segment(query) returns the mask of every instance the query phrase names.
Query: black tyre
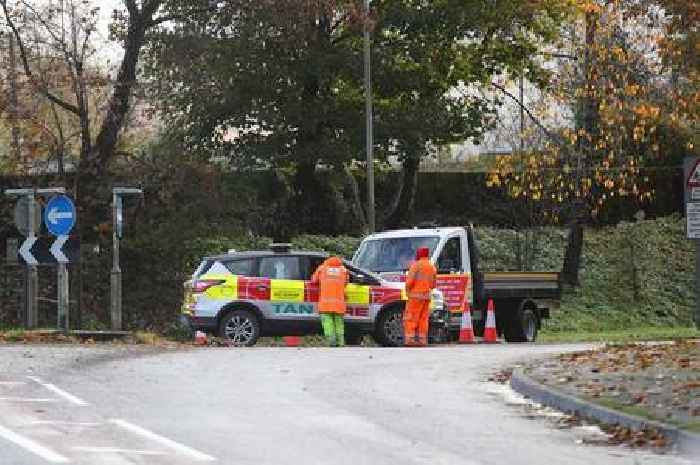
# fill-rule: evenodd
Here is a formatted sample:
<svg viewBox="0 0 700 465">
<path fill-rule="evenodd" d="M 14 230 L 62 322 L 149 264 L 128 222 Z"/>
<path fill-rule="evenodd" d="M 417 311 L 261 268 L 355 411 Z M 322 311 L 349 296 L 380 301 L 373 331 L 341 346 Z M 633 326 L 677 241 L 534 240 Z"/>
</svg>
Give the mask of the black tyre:
<svg viewBox="0 0 700 465">
<path fill-rule="evenodd" d="M 377 321 L 375 331 L 375 338 L 378 343 L 386 347 L 397 347 L 403 345 L 403 335 L 404 331 L 403 324 L 403 308 L 396 306 L 383 311 L 380 315 Z"/>
<path fill-rule="evenodd" d="M 435 325 L 431 324 L 429 328 L 428 339 L 429 344 L 447 344 L 450 340 L 450 334 L 449 330 L 446 326 L 440 325 Z"/>
<path fill-rule="evenodd" d="M 483 320 L 473 322 L 473 328 L 475 336 L 479 337 L 483 337 L 485 329 L 485 319 L 481 319 Z"/>
<path fill-rule="evenodd" d="M 508 321 L 504 330 L 504 335 L 507 342 L 534 342 L 537 338 L 539 322 L 536 314 L 532 309 L 526 308 L 518 312 L 514 312 L 513 316 Z"/>
<path fill-rule="evenodd" d="M 256 315 L 249 310 L 239 309 L 227 313 L 221 320 L 219 326 L 219 336 L 236 346 L 245 346 L 247 347 L 255 345 L 260 335 L 260 323 Z"/>
</svg>

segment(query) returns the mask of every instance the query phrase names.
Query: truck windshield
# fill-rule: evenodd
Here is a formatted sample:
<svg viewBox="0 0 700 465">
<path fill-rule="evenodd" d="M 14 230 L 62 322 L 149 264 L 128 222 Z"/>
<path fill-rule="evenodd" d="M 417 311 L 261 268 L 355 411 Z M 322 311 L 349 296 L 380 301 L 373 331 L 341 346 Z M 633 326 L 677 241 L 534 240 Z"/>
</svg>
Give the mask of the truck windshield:
<svg viewBox="0 0 700 465">
<path fill-rule="evenodd" d="M 354 264 L 360 268 L 379 273 L 384 272 L 395 272 L 404 271 L 408 269 L 412 260 L 414 261 L 416 250 L 421 247 L 427 247 L 430 251 L 431 255 L 439 241 L 439 236 L 427 236 L 423 237 L 410 237 L 394 238 L 374 239 L 363 241 L 356 255 Z"/>
</svg>

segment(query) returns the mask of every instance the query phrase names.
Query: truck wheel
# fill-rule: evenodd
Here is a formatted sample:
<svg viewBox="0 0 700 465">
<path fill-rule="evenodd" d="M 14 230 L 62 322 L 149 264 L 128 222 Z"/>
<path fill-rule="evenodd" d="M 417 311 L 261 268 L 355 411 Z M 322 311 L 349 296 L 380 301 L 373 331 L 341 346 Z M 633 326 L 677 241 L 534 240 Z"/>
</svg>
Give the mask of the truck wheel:
<svg viewBox="0 0 700 465">
<path fill-rule="evenodd" d="M 386 347 L 395 347 L 403 345 L 403 309 L 400 307 L 393 307 L 382 312 L 377 322 L 375 334 L 377 341 L 382 345 Z"/>
<path fill-rule="evenodd" d="M 448 328 L 443 326 L 432 326 L 432 324 L 429 328 L 428 339 L 429 344 L 445 344 L 449 342 L 450 338 L 450 334 Z"/>
<path fill-rule="evenodd" d="M 485 321 L 483 318 L 482 320 L 475 322 L 473 322 L 473 328 L 475 336 L 479 337 L 483 337 L 485 329 Z M 459 332 L 456 333 L 459 334 Z"/>
<path fill-rule="evenodd" d="M 249 347 L 255 345 L 260 334 L 260 323 L 257 317 L 250 310 L 239 309 L 227 313 L 221 320 L 219 326 L 219 336 L 237 346 L 244 346 Z"/>
<path fill-rule="evenodd" d="M 504 330 L 504 335 L 507 342 L 533 342 L 536 340 L 538 332 L 538 322 L 537 317 L 534 311 L 528 308 L 526 308 L 519 312 L 515 312 L 512 318 L 509 319 Z"/>
</svg>

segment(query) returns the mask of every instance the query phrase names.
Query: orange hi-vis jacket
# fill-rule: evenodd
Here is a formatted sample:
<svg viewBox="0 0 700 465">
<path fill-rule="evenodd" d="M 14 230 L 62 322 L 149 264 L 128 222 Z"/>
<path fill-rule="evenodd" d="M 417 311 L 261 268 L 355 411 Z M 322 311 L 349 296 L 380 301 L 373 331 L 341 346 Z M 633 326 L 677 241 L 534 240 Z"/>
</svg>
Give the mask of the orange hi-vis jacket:
<svg viewBox="0 0 700 465">
<path fill-rule="evenodd" d="M 436 279 L 437 271 L 435 267 L 428 258 L 421 258 L 411 264 L 407 275 L 406 284 L 407 297 L 410 299 L 423 300 L 430 300 L 431 296 L 430 291 L 436 287 Z"/>
<path fill-rule="evenodd" d="M 319 313 L 335 313 L 344 315 L 346 311 L 345 292 L 345 288 L 349 278 L 347 270 L 343 265 L 342 261 L 337 257 L 330 257 L 323 262 L 315 272 L 312 277 L 311 282 L 319 284 L 319 294 L 318 307 Z"/>
</svg>

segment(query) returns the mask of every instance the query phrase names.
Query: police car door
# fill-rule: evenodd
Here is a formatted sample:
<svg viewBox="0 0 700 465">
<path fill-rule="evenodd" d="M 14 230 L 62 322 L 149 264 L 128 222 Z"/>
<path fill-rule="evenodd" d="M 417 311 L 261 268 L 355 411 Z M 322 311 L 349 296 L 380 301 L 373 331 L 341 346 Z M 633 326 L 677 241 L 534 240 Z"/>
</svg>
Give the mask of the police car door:
<svg viewBox="0 0 700 465">
<path fill-rule="evenodd" d="M 260 257 L 260 277 L 270 278 L 270 299 L 264 304 L 262 310 L 266 319 L 305 320 L 317 318 L 312 304 L 305 301 L 305 284 L 304 277 L 307 264 L 305 257 L 286 255 L 273 255 Z"/>
</svg>

